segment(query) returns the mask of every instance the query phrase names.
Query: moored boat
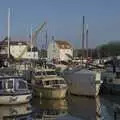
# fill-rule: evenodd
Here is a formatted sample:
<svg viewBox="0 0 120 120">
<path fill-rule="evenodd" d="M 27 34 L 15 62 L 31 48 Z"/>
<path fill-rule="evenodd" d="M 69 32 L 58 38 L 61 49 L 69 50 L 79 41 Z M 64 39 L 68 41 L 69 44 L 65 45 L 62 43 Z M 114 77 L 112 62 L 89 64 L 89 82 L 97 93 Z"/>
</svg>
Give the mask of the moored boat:
<svg viewBox="0 0 120 120">
<path fill-rule="evenodd" d="M 22 77 L 18 76 L 0 76 L 0 104 L 17 104 L 26 103 L 30 101 L 32 97 L 32 93 L 31 92 L 28 88 L 27 81 L 25 81 Z"/>
<path fill-rule="evenodd" d="M 32 81 L 34 88 L 34 92 L 35 96 L 38 96 L 42 98 L 54 99 L 58 99 L 65 98 L 67 89 L 67 85 L 64 79 L 64 78 L 57 76 L 57 74 L 56 74 L 54 69 L 42 69 L 44 70 L 39 69 L 35 71 L 33 79 L 33 83 Z"/>
<path fill-rule="evenodd" d="M 109 94 L 120 95 L 120 60 L 119 60 L 115 58 L 111 60 L 110 60 L 105 63 L 106 68 L 102 73 L 102 77 L 103 83 L 101 87 L 101 92 L 104 94 Z"/>
<path fill-rule="evenodd" d="M 88 96 L 92 97 L 96 97 L 99 93 L 99 91 L 101 83 L 101 73 L 98 71 L 94 71 L 83 68 L 77 68 L 75 69 L 69 70 L 65 72 L 64 73 L 64 77 L 67 82 L 69 89 L 70 93 L 76 95 Z"/>
</svg>

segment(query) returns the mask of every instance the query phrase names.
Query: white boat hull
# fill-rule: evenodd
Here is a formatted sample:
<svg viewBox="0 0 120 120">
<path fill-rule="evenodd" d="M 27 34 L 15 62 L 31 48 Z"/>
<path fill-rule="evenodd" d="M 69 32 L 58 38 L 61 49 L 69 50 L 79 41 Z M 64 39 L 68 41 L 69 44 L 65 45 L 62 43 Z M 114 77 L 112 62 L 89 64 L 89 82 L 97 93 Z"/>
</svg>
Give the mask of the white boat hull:
<svg viewBox="0 0 120 120">
<path fill-rule="evenodd" d="M 93 97 L 91 96 L 95 97 L 99 94 L 100 86 L 99 85 L 95 86 L 92 87 L 92 86 L 88 84 L 89 85 L 83 85 L 83 83 L 80 87 L 74 84 L 73 85 L 69 85 L 69 90 L 71 94 L 85 96 L 89 96 Z M 75 86 L 76 86 L 76 87 L 75 88 Z M 81 88 L 81 86 L 82 86 L 82 87 Z"/>
<path fill-rule="evenodd" d="M 77 95 L 88 96 L 95 97 L 99 94 L 100 86 L 101 85 L 100 80 L 96 81 L 96 80 L 92 78 L 94 77 L 90 75 L 90 77 L 88 74 L 88 76 L 85 74 L 74 73 L 76 74 L 72 73 L 70 74 L 64 75 L 64 77 L 67 82 L 69 90 L 68 91 L 72 94 Z"/>
<path fill-rule="evenodd" d="M 0 104 L 19 104 L 26 103 L 30 101 L 32 97 L 32 96 L 31 92 L 30 94 L 20 95 L 13 96 L 9 95 L 5 96 L 1 95 L 3 96 L 0 96 Z"/>
</svg>

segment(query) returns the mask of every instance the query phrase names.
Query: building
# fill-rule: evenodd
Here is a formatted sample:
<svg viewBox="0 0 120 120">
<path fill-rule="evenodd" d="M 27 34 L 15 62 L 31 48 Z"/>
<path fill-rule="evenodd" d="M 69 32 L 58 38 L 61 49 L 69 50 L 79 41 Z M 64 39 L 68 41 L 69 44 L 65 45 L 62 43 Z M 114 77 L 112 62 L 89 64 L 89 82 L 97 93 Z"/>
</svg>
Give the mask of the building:
<svg viewBox="0 0 120 120">
<path fill-rule="evenodd" d="M 58 61 L 68 61 L 72 59 L 73 55 L 73 49 L 71 44 L 67 41 L 65 41 L 55 40 L 55 41 L 50 43 L 48 46 L 47 52 L 47 56 L 49 60 L 53 60 L 54 59 Z"/>
<path fill-rule="evenodd" d="M 36 50 L 32 50 L 31 52 L 30 47 L 25 41 L 10 41 L 10 53 L 14 58 L 18 60 L 21 59 L 38 59 L 38 52 L 36 48 Z M 0 44 L 0 54 L 7 54 L 8 52 L 8 44 L 7 40 L 3 40 L 5 41 L 1 41 Z"/>
</svg>

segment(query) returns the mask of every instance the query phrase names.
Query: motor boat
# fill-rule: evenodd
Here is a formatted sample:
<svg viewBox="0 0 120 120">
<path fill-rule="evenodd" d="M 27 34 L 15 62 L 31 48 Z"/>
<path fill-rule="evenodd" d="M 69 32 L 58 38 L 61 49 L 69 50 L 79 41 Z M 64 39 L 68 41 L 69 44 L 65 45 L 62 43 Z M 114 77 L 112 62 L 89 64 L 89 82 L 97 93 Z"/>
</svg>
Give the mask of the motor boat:
<svg viewBox="0 0 120 120">
<path fill-rule="evenodd" d="M 64 78 L 67 82 L 68 86 L 68 90 L 71 94 L 78 95 L 88 96 L 92 97 L 96 97 L 99 93 L 101 82 L 101 72 L 98 70 L 99 71 L 95 70 L 88 70 L 90 69 L 80 67 L 80 68 L 79 67 L 72 69 L 73 68 L 66 70 L 68 71 L 64 71 L 64 75 L 63 73 Z"/>
<path fill-rule="evenodd" d="M 58 76 L 55 71 L 54 69 L 37 69 L 33 74 L 33 78 L 32 83 L 34 87 L 34 92 L 35 96 L 38 96 L 42 98 L 54 99 L 58 99 L 65 98 L 67 90 L 67 85 L 63 77 Z"/>
<path fill-rule="evenodd" d="M 5 76 L 0 76 L 0 104 L 17 104 L 26 103 L 30 101 L 32 97 L 32 93 L 28 88 L 27 80 L 26 82 L 22 77 L 18 76 L 11 76 L 3 75 Z"/>
</svg>

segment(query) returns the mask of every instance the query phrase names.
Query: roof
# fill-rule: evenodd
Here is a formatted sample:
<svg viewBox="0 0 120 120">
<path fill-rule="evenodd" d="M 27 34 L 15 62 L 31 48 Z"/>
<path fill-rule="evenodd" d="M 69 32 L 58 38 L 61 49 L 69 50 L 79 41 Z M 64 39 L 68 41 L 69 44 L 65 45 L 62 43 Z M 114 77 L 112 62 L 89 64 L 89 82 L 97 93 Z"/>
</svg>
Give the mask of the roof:
<svg viewBox="0 0 120 120">
<path fill-rule="evenodd" d="M 68 49 L 72 48 L 72 45 L 67 41 L 55 40 L 57 41 L 55 41 L 59 48 L 64 49 Z"/>
<path fill-rule="evenodd" d="M 28 44 L 24 41 L 10 41 L 10 44 L 13 45 L 21 45 L 19 44 L 23 45 L 27 45 Z M 0 41 L 0 46 L 7 45 L 8 45 L 8 41 L 6 40 L 2 40 L 4 41 Z"/>
</svg>

